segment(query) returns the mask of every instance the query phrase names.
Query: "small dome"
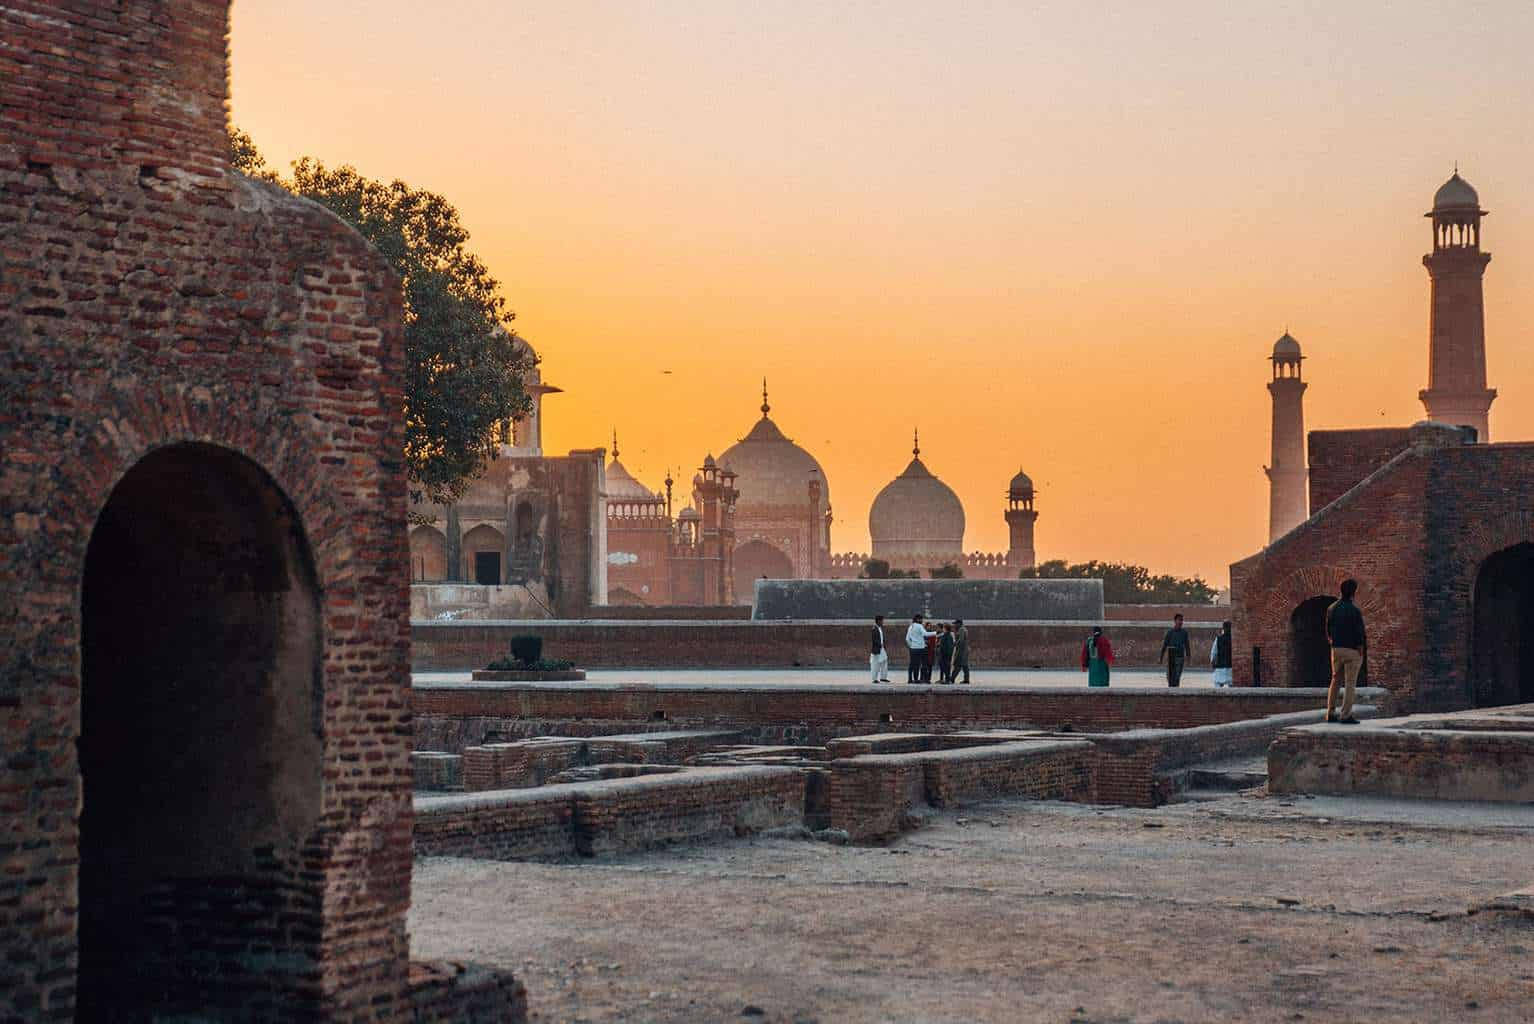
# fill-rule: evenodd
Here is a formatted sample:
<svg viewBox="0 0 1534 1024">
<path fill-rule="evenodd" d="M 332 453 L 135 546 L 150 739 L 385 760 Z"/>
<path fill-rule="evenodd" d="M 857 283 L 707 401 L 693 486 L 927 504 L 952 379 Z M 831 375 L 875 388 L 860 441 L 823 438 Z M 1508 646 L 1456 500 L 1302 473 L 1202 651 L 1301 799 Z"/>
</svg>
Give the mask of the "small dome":
<svg viewBox="0 0 1534 1024">
<path fill-rule="evenodd" d="M 694 508 L 690 506 L 681 510 L 677 517 L 678 521 L 694 521 L 702 519 L 699 512 Z"/>
<path fill-rule="evenodd" d="M 914 458 L 904 471 L 881 490 L 870 507 L 869 526 L 872 543 L 872 556 L 876 558 L 893 558 L 937 555 L 962 556 L 965 515 L 961 501 L 951 489 L 928 470 L 918 457 Z"/>
<path fill-rule="evenodd" d="M 1300 344 L 1286 331 L 1275 343 L 1273 347 L 1272 358 L 1276 360 L 1283 359 L 1302 359 Z"/>
<path fill-rule="evenodd" d="M 1479 209 L 1479 199 L 1476 190 L 1460 176 L 1457 171 L 1435 193 L 1433 205 L 1434 210 L 1461 208 Z"/>
<path fill-rule="evenodd" d="M 1009 485 L 1009 494 L 1019 494 L 1032 493 L 1034 489 L 1033 481 L 1020 469 L 1018 473 L 1013 477 Z"/>
</svg>

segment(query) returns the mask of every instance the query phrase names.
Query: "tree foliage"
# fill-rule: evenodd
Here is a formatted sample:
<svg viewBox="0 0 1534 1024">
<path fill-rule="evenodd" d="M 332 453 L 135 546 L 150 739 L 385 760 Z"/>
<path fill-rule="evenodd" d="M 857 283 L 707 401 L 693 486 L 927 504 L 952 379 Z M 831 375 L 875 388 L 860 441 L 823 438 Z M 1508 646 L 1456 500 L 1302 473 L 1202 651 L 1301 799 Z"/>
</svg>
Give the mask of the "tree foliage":
<svg viewBox="0 0 1534 1024">
<path fill-rule="evenodd" d="M 941 566 L 930 570 L 928 575 L 933 579 L 961 579 L 964 575 L 962 568 L 955 563 L 949 562 Z"/>
<path fill-rule="evenodd" d="M 510 330 L 514 316 L 485 264 L 467 249 L 468 235 L 455 208 L 441 195 L 396 180 L 387 184 L 364 177 L 353 166 L 329 167 L 306 156 L 293 163 L 290 180 L 272 173 L 248 134 L 230 129 L 231 162 L 237 171 L 275 182 L 293 193 L 315 200 L 352 225 L 377 248 L 402 279 L 405 329 L 405 455 L 415 497 L 442 504 L 457 499 L 496 453 L 496 425 L 528 413 L 532 403 L 524 384 L 533 358 Z"/>
<path fill-rule="evenodd" d="M 1032 568 L 1022 570 L 1019 578 L 1062 579 L 1086 579 L 1101 578 L 1104 582 L 1104 602 L 1114 604 L 1212 604 L 1218 593 L 1201 577 L 1180 577 L 1164 574 L 1152 575 L 1146 567 L 1124 563 L 1107 563 L 1094 560 L 1082 563 L 1067 563 L 1063 558 L 1044 562 Z"/>
</svg>

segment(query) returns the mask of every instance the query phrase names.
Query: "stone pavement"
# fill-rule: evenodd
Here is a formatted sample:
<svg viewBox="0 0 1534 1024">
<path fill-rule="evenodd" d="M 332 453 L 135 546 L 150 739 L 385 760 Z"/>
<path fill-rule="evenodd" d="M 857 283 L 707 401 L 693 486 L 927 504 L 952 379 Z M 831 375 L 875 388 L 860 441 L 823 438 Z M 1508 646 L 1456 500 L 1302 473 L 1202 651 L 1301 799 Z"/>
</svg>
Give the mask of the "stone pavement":
<svg viewBox="0 0 1534 1024">
<path fill-rule="evenodd" d="M 824 685 L 870 686 L 865 665 L 858 669 L 792 669 L 748 670 L 726 669 L 661 670 L 651 669 L 591 669 L 587 671 L 588 682 L 633 684 L 662 683 L 716 683 L 722 686 L 743 685 Z M 1085 672 L 1053 670 L 982 670 L 972 673 L 973 687 L 1035 687 L 1086 686 Z M 1165 677 L 1161 672 L 1142 670 L 1118 670 L 1113 674 L 1110 688 L 1133 689 L 1166 689 Z M 470 682 L 469 671 L 456 672 L 416 672 L 411 676 L 415 682 Z M 1210 671 L 1187 670 L 1182 677 L 1182 688 L 1212 688 Z M 891 665 L 892 685 L 909 686 L 904 680 L 904 666 Z"/>
</svg>

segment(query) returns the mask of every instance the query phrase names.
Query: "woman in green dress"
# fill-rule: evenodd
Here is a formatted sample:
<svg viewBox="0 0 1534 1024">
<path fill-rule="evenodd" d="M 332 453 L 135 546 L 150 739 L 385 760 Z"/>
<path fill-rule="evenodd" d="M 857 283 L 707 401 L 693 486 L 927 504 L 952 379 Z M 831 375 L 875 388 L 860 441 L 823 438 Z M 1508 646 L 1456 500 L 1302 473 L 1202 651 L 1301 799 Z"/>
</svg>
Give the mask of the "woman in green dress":
<svg viewBox="0 0 1534 1024">
<path fill-rule="evenodd" d="M 1081 666 L 1088 674 L 1088 686 L 1093 687 L 1105 687 L 1109 686 L 1110 668 L 1113 661 L 1113 652 L 1107 637 L 1103 633 L 1101 626 L 1094 626 L 1091 634 L 1084 643 L 1081 654 Z"/>
</svg>

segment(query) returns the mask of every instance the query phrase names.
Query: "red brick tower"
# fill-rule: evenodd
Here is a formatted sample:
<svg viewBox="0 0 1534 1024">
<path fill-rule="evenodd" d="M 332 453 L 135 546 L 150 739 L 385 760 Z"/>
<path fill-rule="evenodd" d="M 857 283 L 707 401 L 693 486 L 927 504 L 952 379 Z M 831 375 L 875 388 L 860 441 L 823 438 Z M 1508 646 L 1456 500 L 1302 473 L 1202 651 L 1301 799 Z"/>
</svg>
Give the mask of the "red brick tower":
<svg viewBox="0 0 1534 1024">
<path fill-rule="evenodd" d="M 1273 378 L 1268 385 L 1272 400 L 1271 463 L 1265 470 L 1270 482 L 1270 520 L 1269 543 L 1287 533 L 1309 517 L 1303 402 L 1303 395 L 1307 385 L 1302 379 L 1301 368 L 1303 357 L 1298 342 L 1286 331 L 1275 344 L 1272 352 Z"/>
<path fill-rule="evenodd" d="M 1005 517 L 1009 527 L 1010 542 L 1007 557 L 1007 568 L 1019 570 L 1033 567 L 1036 563 L 1034 539 L 1034 529 L 1038 514 L 1034 508 L 1034 487 L 1030 478 L 1020 470 L 1009 485 L 1008 506 Z"/>
<path fill-rule="evenodd" d="M 1487 213 L 1480 208 L 1476 190 L 1456 172 L 1435 194 L 1433 208 L 1426 216 L 1433 220 L 1434 250 L 1423 258 L 1431 280 L 1430 347 L 1429 387 L 1419 393 L 1431 420 L 1475 428 L 1478 442 L 1489 442 L 1488 410 L 1497 392 L 1487 387 L 1482 278 L 1491 256 L 1480 249 L 1480 221 Z"/>
</svg>

